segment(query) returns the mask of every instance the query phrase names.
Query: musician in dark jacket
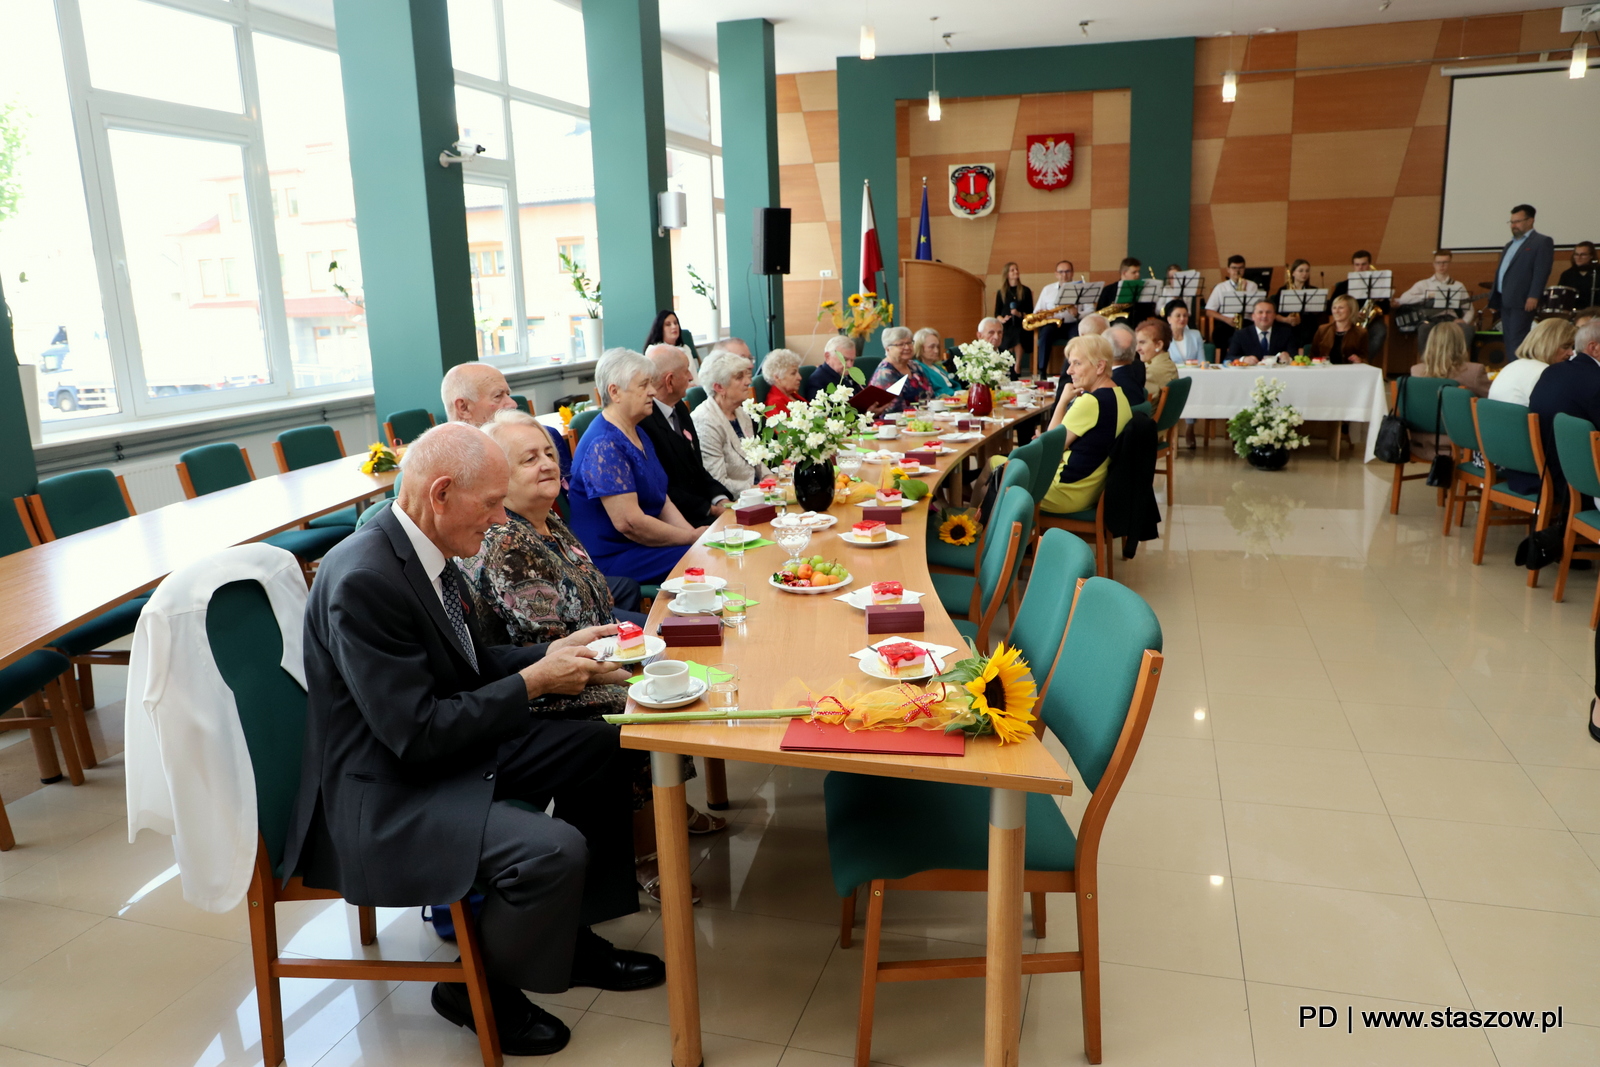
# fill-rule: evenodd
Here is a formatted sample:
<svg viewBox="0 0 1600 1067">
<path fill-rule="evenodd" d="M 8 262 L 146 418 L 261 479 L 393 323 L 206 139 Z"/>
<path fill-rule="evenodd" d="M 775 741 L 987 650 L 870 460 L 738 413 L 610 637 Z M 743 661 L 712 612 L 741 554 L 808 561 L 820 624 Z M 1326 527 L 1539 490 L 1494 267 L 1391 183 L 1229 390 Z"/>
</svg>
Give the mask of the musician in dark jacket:
<svg viewBox="0 0 1600 1067">
<path fill-rule="evenodd" d="M 689 409 L 683 399 L 693 384 L 688 356 L 681 348 L 656 344 L 645 353 L 656 368 L 652 383 L 655 390 L 654 410 L 639 425 L 639 429 L 650 437 L 658 459 L 669 478 L 668 496 L 691 526 L 706 526 L 723 513 L 732 497 L 730 491 L 707 472 L 703 462 L 700 439 Z"/>
<path fill-rule="evenodd" d="M 1590 307 L 1600 303 L 1600 266 L 1596 262 L 1595 243 L 1590 241 L 1582 241 L 1573 247 L 1571 255 L 1571 266 L 1562 272 L 1557 284 L 1575 290 L 1578 295 L 1580 307 Z"/>
<path fill-rule="evenodd" d="M 509 468 L 500 447 L 473 426 L 447 422 L 418 437 L 404 459 L 405 478 L 398 500 L 324 557 L 307 606 L 303 646 L 308 694 L 301 779 L 285 846 L 283 871 L 302 874 L 307 885 L 336 890 L 353 905 L 397 907 L 463 899 L 476 881 L 487 891 L 478 926 L 502 1048 L 510 1055 L 551 1055 L 569 1040 L 566 1025 L 526 1000 L 521 989 L 554 994 L 577 984 L 619 991 L 661 982 L 665 967 L 654 956 L 616 949 L 587 927 L 638 910 L 631 832 L 631 785 L 641 754 L 620 750 L 618 729 L 600 722 L 542 719 L 529 715 L 529 701 L 549 693 L 578 694 L 587 686 L 626 678 L 583 646 L 616 627 L 592 627 L 547 645 L 489 646 L 479 638 L 464 579 L 450 558 L 475 555 L 490 524 L 503 521 Z M 474 1025 L 465 985 L 439 982 L 431 995 L 434 1010 L 456 1025 Z"/>
</svg>

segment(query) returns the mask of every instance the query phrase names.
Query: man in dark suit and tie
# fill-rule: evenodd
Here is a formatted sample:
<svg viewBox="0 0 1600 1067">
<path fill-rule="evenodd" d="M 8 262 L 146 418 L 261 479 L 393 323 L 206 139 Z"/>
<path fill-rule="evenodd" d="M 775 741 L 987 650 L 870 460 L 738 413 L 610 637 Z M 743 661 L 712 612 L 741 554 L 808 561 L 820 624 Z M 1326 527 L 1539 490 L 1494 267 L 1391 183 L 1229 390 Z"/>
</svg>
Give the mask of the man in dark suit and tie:
<svg viewBox="0 0 1600 1067">
<path fill-rule="evenodd" d="M 478 428 L 446 422 L 413 441 L 403 463 L 406 476 L 398 500 L 325 557 L 307 605 L 304 640 L 308 696 L 301 778 L 287 838 L 283 870 L 363 906 L 406 906 L 462 899 L 477 882 L 486 894 L 478 926 L 501 1045 L 508 1055 L 549 1055 L 564 1047 L 570 1035 L 564 1023 L 530 1003 L 521 990 L 555 994 L 576 985 L 626 991 L 660 983 L 665 969 L 657 957 L 616 949 L 588 927 L 638 910 L 631 835 L 632 783 L 642 764 L 639 753 L 620 750 L 618 729 L 600 722 L 545 719 L 530 712 L 530 701 L 623 677 L 583 645 L 616 629 L 595 626 L 548 645 L 488 646 L 479 639 L 463 579 L 450 557 L 473 556 L 490 524 L 503 521 L 509 468 L 501 449 Z M 457 1025 L 474 1025 L 465 985 L 439 982 L 431 994 L 435 1011 Z"/>
<path fill-rule="evenodd" d="M 682 348 L 662 344 L 650 347 L 645 354 L 655 366 L 655 410 L 640 423 L 640 429 L 650 436 L 658 458 L 669 477 L 668 496 L 691 526 L 705 526 L 725 511 L 732 497 L 731 493 L 708 473 L 703 463 L 698 433 L 683 398 L 693 383 L 688 356 Z"/>
<path fill-rule="evenodd" d="M 1293 331 L 1288 325 L 1276 322 L 1276 307 L 1270 300 L 1260 299 L 1254 305 L 1251 316 L 1252 325 L 1235 331 L 1226 354 L 1227 358 L 1243 365 L 1253 365 L 1267 356 L 1292 353 Z"/>
<path fill-rule="evenodd" d="M 1516 358 L 1516 351 L 1531 329 L 1533 317 L 1553 266 L 1554 243 L 1551 237 L 1539 233 L 1534 229 L 1536 211 L 1532 205 L 1520 204 L 1512 209 L 1509 222 L 1512 238 L 1502 250 L 1488 306 L 1500 312 L 1506 361 Z"/>
<path fill-rule="evenodd" d="M 1581 326 L 1574 338 L 1574 352 L 1571 358 L 1548 367 L 1539 377 L 1529 397 L 1529 411 L 1539 416 L 1547 471 L 1552 482 L 1554 514 L 1565 518 L 1569 494 L 1554 440 L 1554 415 L 1563 413 L 1587 420 L 1600 428 L 1600 318 Z M 1508 486 L 1516 492 L 1537 493 L 1539 486 L 1538 472 L 1506 471 Z"/>
</svg>

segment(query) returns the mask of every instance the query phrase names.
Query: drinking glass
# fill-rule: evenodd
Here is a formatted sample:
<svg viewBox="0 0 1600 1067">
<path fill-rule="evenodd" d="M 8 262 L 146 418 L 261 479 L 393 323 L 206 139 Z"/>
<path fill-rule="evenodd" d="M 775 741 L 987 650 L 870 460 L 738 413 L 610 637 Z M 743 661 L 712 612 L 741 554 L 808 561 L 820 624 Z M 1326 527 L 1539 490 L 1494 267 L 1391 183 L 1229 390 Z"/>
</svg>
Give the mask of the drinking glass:
<svg viewBox="0 0 1600 1067">
<path fill-rule="evenodd" d="M 738 666 L 728 663 L 708 665 L 709 691 L 706 699 L 712 708 L 733 711 L 738 711 Z"/>
<path fill-rule="evenodd" d="M 721 591 L 722 617 L 725 622 L 736 624 L 745 621 L 748 608 L 745 583 L 740 582 L 728 582 Z"/>
<path fill-rule="evenodd" d="M 853 449 L 848 449 L 839 453 L 836 461 L 839 471 L 851 477 L 855 477 L 862 464 L 862 455 Z"/>
<path fill-rule="evenodd" d="M 807 526 L 780 525 L 776 527 L 775 540 L 788 554 L 789 562 L 797 562 L 811 541 L 812 533 L 811 528 Z"/>
<path fill-rule="evenodd" d="M 735 523 L 729 523 L 723 530 L 722 541 L 727 555 L 731 558 L 741 557 L 744 553 L 743 527 Z"/>
</svg>

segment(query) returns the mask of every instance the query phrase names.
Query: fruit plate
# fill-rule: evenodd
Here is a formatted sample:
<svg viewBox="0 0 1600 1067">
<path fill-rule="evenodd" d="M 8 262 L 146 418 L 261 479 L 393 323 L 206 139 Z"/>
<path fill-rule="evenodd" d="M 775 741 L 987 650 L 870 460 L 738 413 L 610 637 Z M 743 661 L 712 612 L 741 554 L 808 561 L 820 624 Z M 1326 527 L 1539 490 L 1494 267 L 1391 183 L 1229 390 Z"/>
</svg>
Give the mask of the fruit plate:
<svg viewBox="0 0 1600 1067">
<path fill-rule="evenodd" d="M 887 537 L 884 541 L 866 540 L 857 540 L 853 534 L 848 532 L 840 535 L 840 539 L 856 547 L 869 548 L 882 548 L 893 544 L 898 541 L 909 540 L 907 535 L 891 530 L 887 532 Z"/>
<path fill-rule="evenodd" d="M 861 658 L 857 661 L 862 672 L 876 679 L 896 682 L 915 681 L 931 678 L 937 673 L 931 655 L 925 662 L 923 673 L 890 675 L 877 657 Z"/>
<path fill-rule="evenodd" d="M 676 595 L 682 591 L 683 584 L 690 580 L 681 576 L 672 578 L 660 583 L 659 587 L 661 591 Z M 697 580 L 710 585 L 715 589 L 720 590 L 727 584 L 726 580 L 720 577 L 707 575 Z"/>
<path fill-rule="evenodd" d="M 853 575 L 847 575 L 842 582 L 837 582 L 821 587 L 795 587 L 784 585 L 776 581 L 769 575 L 767 579 L 767 584 L 784 592 L 799 595 L 813 595 L 831 593 L 837 593 L 853 582 Z"/>
<path fill-rule="evenodd" d="M 597 659 L 620 663 L 640 663 L 665 651 L 666 645 L 664 640 L 656 636 L 646 635 L 644 653 L 625 656 L 617 653 L 617 639 L 613 637 L 602 638 L 589 643 L 586 647 L 595 652 Z"/>
</svg>

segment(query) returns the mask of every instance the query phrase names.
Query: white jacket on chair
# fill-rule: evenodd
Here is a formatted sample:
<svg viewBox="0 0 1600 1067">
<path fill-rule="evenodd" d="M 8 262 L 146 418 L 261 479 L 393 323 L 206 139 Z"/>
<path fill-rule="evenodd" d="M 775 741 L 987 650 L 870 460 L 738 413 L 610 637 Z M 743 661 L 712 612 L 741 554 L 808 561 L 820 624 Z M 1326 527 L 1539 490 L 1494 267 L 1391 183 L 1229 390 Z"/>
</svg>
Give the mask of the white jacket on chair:
<svg viewBox="0 0 1600 1067">
<path fill-rule="evenodd" d="M 212 594 L 227 583 L 253 579 L 263 584 L 284 641 L 282 667 L 304 687 L 302 632 L 307 591 L 300 565 L 291 553 L 259 542 L 230 548 L 176 571 L 159 585 L 140 616 L 132 646 L 125 707 L 125 757 L 129 841 L 143 828 L 172 836 L 185 900 L 207 911 L 226 912 L 241 903 L 247 891 L 257 850 L 258 831 L 254 774 L 235 701 L 212 656 L 205 623 Z"/>
</svg>

